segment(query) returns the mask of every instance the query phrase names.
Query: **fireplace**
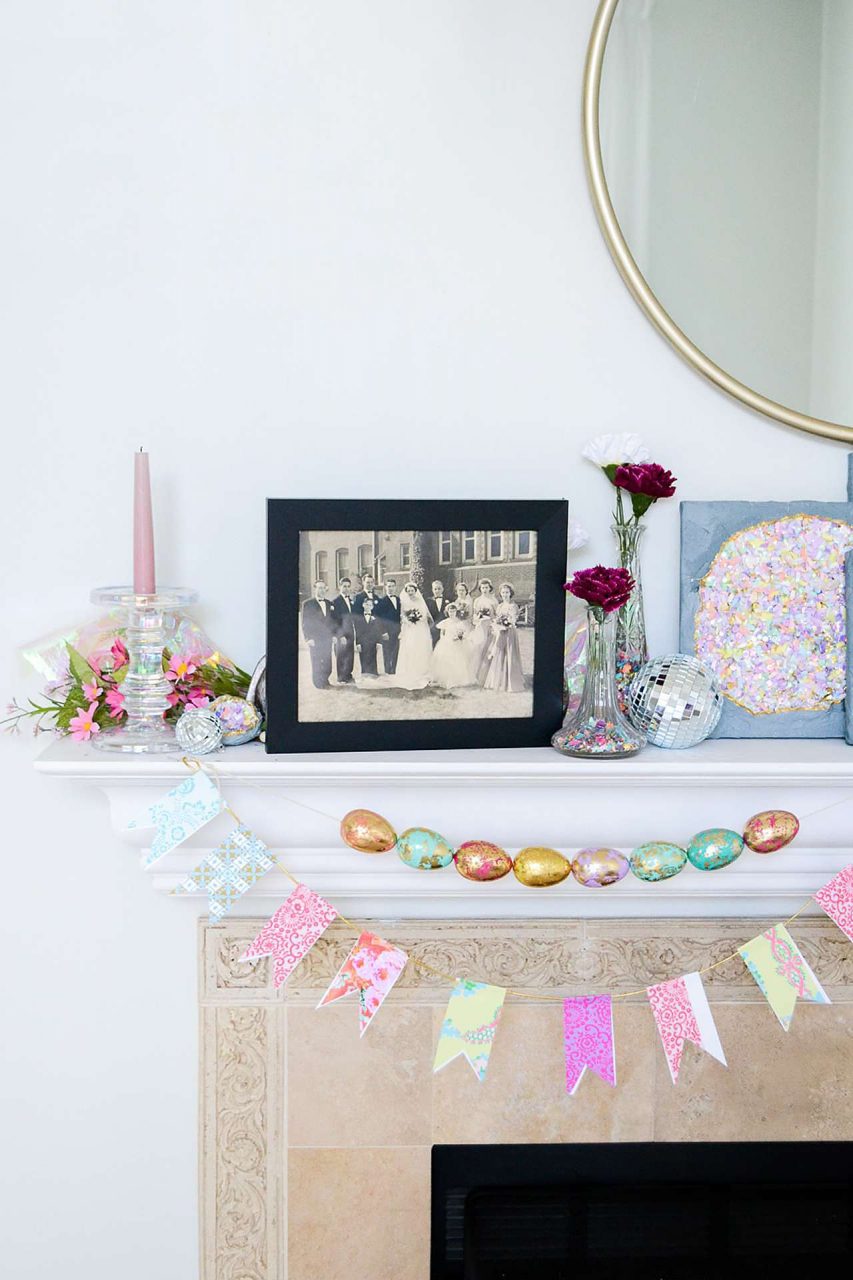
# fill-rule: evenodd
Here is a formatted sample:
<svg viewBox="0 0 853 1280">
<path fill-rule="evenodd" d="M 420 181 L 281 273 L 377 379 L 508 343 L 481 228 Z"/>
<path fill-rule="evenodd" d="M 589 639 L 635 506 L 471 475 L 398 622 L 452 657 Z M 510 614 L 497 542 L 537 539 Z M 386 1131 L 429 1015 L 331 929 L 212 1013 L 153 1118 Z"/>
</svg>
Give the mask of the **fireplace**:
<svg viewBox="0 0 853 1280">
<path fill-rule="evenodd" d="M 441 1145 L 432 1149 L 432 1216 L 430 1280 L 624 1280 L 756 1280 L 760 1267 L 783 1266 L 804 1278 L 822 1269 L 848 1275 L 853 1257 L 853 1162 L 850 1144 L 833 1142 L 666 1143 L 523 1145 Z"/>
</svg>

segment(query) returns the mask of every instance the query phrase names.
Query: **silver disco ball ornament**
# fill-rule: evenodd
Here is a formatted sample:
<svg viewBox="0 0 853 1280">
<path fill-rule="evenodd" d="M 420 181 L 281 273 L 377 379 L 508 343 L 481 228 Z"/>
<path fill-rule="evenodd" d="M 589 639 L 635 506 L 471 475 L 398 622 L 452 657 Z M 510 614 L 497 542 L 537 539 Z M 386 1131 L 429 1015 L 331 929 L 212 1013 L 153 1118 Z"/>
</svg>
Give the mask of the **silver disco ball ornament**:
<svg viewBox="0 0 853 1280">
<path fill-rule="evenodd" d="M 686 654 L 672 654 L 650 660 L 637 673 L 630 686 L 628 697 L 628 711 L 630 719 L 645 735 L 650 745 L 669 749 L 684 749 L 697 745 L 713 732 L 722 714 L 723 700 L 711 670 L 696 658 Z"/>
<path fill-rule="evenodd" d="M 207 709 L 188 706 L 176 723 L 175 734 L 178 743 L 187 755 L 198 756 L 208 754 L 219 749 L 223 743 L 223 729 L 218 717 Z"/>
</svg>

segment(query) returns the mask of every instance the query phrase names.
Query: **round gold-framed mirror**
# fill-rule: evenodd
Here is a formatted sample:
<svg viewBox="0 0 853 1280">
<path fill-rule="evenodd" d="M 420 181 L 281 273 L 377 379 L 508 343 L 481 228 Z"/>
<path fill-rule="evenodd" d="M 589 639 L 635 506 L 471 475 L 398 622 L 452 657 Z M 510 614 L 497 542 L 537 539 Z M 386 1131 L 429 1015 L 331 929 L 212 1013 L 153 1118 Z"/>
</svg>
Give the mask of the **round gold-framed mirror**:
<svg viewBox="0 0 853 1280">
<path fill-rule="evenodd" d="M 756 258 L 753 295 L 760 291 L 761 250 L 769 238 L 781 273 L 785 263 L 805 260 L 826 237 L 827 222 L 812 212 L 808 239 L 786 241 L 775 225 L 780 192 L 787 191 L 789 204 L 799 192 L 801 207 L 818 203 L 793 151 L 770 161 L 755 147 L 760 127 L 783 144 L 794 135 L 787 122 L 795 121 L 800 154 L 825 153 L 827 79 L 833 74 L 842 95 L 851 81 L 848 58 L 853 58 L 853 0 L 813 0 L 815 8 L 791 6 L 787 26 L 782 8 L 770 13 L 761 0 L 641 0 L 600 0 L 588 46 L 583 89 L 582 118 L 585 159 L 592 198 L 603 236 L 626 286 L 658 330 L 690 365 L 731 396 L 775 421 L 830 439 L 852 443 L 853 401 L 848 393 L 847 350 L 844 331 L 830 328 L 838 309 L 825 317 L 816 311 L 836 283 L 839 265 L 826 250 L 822 293 L 812 278 L 777 300 L 764 289 L 750 316 L 744 289 L 732 303 L 733 324 L 725 314 L 725 269 L 740 271 L 737 281 L 750 276 Z M 730 255 L 718 234 L 716 246 L 704 246 L 685 203 L 673 198 L 680 172 L 691 172 L 697 200 L 737 198 L 739 188 L 729 175 L 742 176 L 753 210 L 753 225 L 720 206 L 709 225 L 726 227 L 734 245 Z M 803 75 L 790 59 L 809 57 L 814 68 L 815 133 L 807 137 L 799 122 L 810 117 L 804 105 Z M 830 334 L 841 381 L 816 364 L 812 352 L 818 334 Z M 662 227 L 656 263 L 644 253 L 637 227 Z M 655 185 L 644 164 L 670 147 L 668 179 Z M 797 330 L 807 286 L 812 288 L 815 335 Z M 699 311 L 718 283 L 708 276 L 720 263 L 722 270 L 713 324 Z M 697 131 L 707 150 L 694 166 L 690 148 L 700 106 L 707 114 Z M 752 327 L 757 376 L 751 376 L 748 339 L 732 349 L 739 321 L 746 336 Z M 696 67 L 668 74 L 677 52 L 696 50 Z M 844 23 L 844 57 L 838 61 L 839 33 L 826 33 L 827 20 Z M 724 18 L 754 22 L 746 37 L 725 28 Z M 774 323 L 780 334 L 777 350 L 761 328 L 763 318 Z M 798 96 L 775 102 L 776 85 L 794 84 Z M 662 83 L 671 97 L 648 109 L 648 85 L 659 99 Z M 723 153 L 722 146 L 738 149 L 740 136 L 748 163 Z M 681 228 L 667 219 L 667 195 L 682 219 Z M 815 37 L 798 25 L 802 17 L 821 24 Z M 607 115 L 610 156 L 602 140 L 603 99 Z M 752 129 L 748 116 L 754 102 L 764 118 Z M 672 32 L 674 25 L 687 23 L 693 10 L 697 29 Z M 696 305 L 690 303 L 691 265 L 696 268 Z M 685 261 L 662 262 L 681 244 Z M 809 365 L 799 383 L 793 381 L 797 361 Z M 834 221 L 847 237 L 847 220 L 833 210 Z M 768 255 L 764 280 L 778 281 Z M 620 154 L 632 180 L 629 186 L 618 169 Z M 807 209 L 791 232 L 802 236 Z M 838 15 L 817 10 L 822 4 L 839 6 Z M 751 77 L 747 54 L 756 61 L 756 82 Z M 774 119 L 766 105 L 769 97 L 779 114 Z M 842 171 L 835 148 L 832 170 Z M 740 63 L 732 65 L 732 49 L 739 51 Z M 724 110 L 732 117 L 718 125 Z M 754 225 L 754 250 L 748 243 Z M 721 172 L 727 181 L 713 183 Z"/>
</svg>

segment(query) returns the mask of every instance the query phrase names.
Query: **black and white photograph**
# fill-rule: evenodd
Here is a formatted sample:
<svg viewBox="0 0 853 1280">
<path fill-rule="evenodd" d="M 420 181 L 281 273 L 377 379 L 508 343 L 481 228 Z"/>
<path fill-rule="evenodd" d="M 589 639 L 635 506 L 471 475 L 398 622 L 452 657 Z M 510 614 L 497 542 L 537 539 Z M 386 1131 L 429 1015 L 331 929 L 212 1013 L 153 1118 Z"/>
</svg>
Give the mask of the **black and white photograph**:
<svg viewBox="0 0 853 1280">
<path fill-rule="evenodd" d="M 289 531 L 290 581 L 289 602 L 276 600 L 271 628 L 284 628 L 296 660 L 293 707 L 298 726 L 357 724 L 361 736 L 370 737 L 364 726 L 467 722 L 532 722 L 535 712 L 537 673 L 548 636 L 537 636 L 542 622 L 540 605 L 541 543 L 538 511 L 527 527 L 505 519 L 478 528 L 400 527 L 397 523 L 360 527 L 302 527 Z M 435 519 L 445 507 L 466 507 L 469 515 L 486 505 L 507 516 L 500 508 L 525 508 L 523 503 L 462 504 L 416 503 Z M 407 503 L 358 503 L 366 516 L 373 508 L 394 507 L 406 514 Z M 529 505 L 566 510 L 564 503 Z M 275 550 L 271 540 L 270 569 L 274 574 Z M 387 740 L 372 733 L 377 746 Z M 323 512 L 335 504 L 316 504 Z M 559 594 L 560 582 L 548 584 Z"/>
</svg>

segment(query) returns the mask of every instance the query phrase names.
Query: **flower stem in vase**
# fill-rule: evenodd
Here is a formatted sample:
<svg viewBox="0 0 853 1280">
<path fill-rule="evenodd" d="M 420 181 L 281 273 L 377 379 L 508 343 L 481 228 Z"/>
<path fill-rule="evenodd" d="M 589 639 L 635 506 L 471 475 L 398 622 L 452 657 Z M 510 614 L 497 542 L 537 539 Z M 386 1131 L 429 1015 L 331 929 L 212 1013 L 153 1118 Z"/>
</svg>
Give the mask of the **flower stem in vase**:
<svg viewBox="0 0 853 1280">
<path fill-rule="evenodd" d="M 635 675 L 648 659 L 648 650 L 645 627 L 643 594 L 640 567 L 639 546 L 645 527 L 636 519 L 622 520 L 618 518 L 621 513 L 621 491 L 617 491 L 617 521 L 612 527 L 618 545 L 620 566 L 629 571 L 634 580 L 634 588 L 629 599 L 618 612 L 616 628 L 615 657 L 616 687 L 621 710 L 626 711 L 628 689 Z"/>
<path fill-rule="evenodd" d="M 588 634 L 586 660 L 586 674 L 582 695 L 577 709 L 568 713 L 561 728 L 552 736 L 552 745 L 563 754 L 583 758 L 623 758 L 637 753 L 644 744 L 643 735 L 631 725 L 619 707 L 616 686 L 616 654 L 617 612 L 606 613 L 601 607 L 590 605 L 588 609 Z"/>
</svg>

